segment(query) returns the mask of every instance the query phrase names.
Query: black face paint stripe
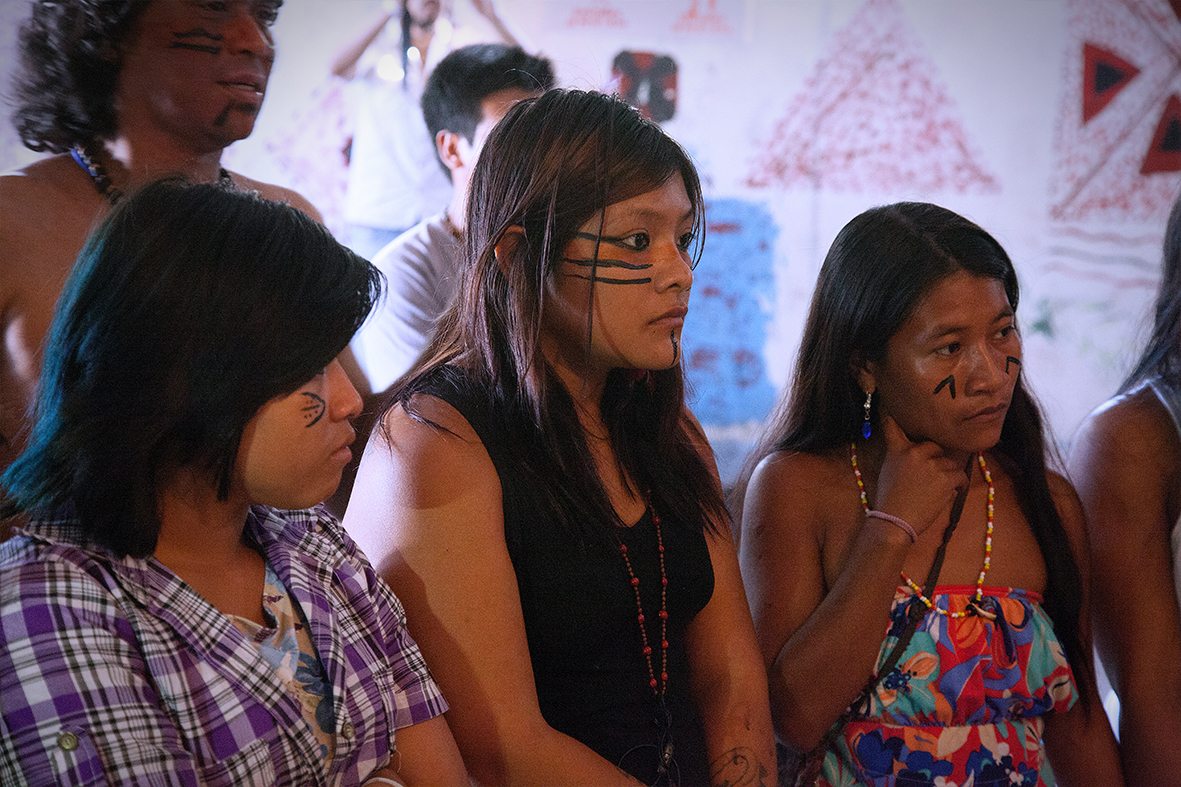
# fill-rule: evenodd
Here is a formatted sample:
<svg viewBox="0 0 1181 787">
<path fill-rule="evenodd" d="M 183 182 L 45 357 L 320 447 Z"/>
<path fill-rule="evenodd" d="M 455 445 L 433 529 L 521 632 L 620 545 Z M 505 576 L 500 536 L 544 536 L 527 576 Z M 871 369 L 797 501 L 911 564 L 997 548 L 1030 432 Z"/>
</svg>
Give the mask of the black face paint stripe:
<svg viewBox="0 0 1181 787">
<path fill-rule="evenodd" d="M 321 397 L 314 393 L 306 392 L 300 392 L 302 396 L 307 397 L 309 401 L 300 409 L 305 418 L 305 427 L 310 427 L 316 424 L 322 417 L 326 409 L 326 403 Z"/>
<path fill-rule="evenodd" d="M 220 42 L 224 40 L 224 35 L 219 34 L 215 34 L 203 28 L 198 27 L 182 32 L 174 32 L 173 37 L 178 39 L 195 38 L 207 38 L 211 40 Z"/>
<path fill-rule="evenodd" d="M 940 382 L 932 394 L 937 395 L 945 386 L 949 387 L 950 393 L 953 400 L 956 398 L 956 391 L 954 375 L 950 375 Z"/>
<path fill-rule="evenodd" d="M 645 284 L 653 282 L 651 278 L 623 279 L 585 276 L 576 274 L 568 274 L 573 278 L 577 278 L 588 281 L 592 281 L 597 283 L 626 285 L 631 284 Z"/>
<path fill-rule="evenodd" d="M 1019 358 L 1008 356 L 1006 358 L 1006 374 L 1010 373 L 1010 364 L 1016 364 L 1020 368 L 1022 364 Z"/>
<path fill-rule="evenodd" d="M 171 35 L 176 39 L 169 48 L 198 51 L 216 55 L 221 52 L 221 47 L 205 44 L 190 43 L 185 39 L 206 39 L 216 42 L 224 41 L 224 35 L 216 34 L 202 28 L 198 27 L 182 32 L 175 32 Z"/>
<path fill-rule="evenodd" d="M 182 49 L 202 52 L 217 56 L 221 51 L 221 47 L 208 45 L 202 45 L 183 42 L 173 42 L 169 48 L 174 49 Z"/>
<path fill-rule="evenodd" d="M 583 267 L 592 267 L 619 268 L 638 271 L 651 269 L 653 264 L 635 264 L 608 258 L 602 258 L 597 260 L 587 259 L 562 258 L 562 262 L 566 262 Z"/>
</svg>

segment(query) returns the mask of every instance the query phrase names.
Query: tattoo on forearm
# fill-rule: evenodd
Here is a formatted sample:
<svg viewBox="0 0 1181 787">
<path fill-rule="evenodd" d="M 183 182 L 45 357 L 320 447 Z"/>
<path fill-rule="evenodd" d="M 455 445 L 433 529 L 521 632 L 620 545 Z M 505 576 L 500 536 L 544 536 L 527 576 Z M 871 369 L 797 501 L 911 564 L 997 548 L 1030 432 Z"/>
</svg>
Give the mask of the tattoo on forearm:
<svg viewBox="0 0 1181 787">
<path fill-rule="evenodd" d="M 956 388 L 954 375 L 950 375 L 940 382 L 932 394 L 937 395 L 945 386 L 949 388 L 950 394 L 953 401 L 956 397 Z"/>
<path fill-rule="evenodd" d="M 314 393 L 305 391 L 300 394 L 308 399 L 308 400 L 301 409 L 305 420 L 305 427 L 310 427 L 317 423 L 322 417 L 326 408 L 326 403 L 321 397 Z"/>
<path fill-rule="evenodd" d="M 731 750 L 716 760 L 711 767 L 711 784 L 715 787 L 768 787 L 768 769 L 759 761 L 755 752 L 747 747 L 740 747 Z"/>
<path fill-rule="evenodd" d="M 193 43 L 187 39 L 204 39 L 215 42 L 220 42 L 224 40 L 224 36 L 212 33 L 199 27 L 183 32 L 176 32 L 172 34 L 175 40 L 171 43 L 170 48 L 198 51 L 214 55 L 220 54 L 221 50 L 220 45 Z"/>
</svg>

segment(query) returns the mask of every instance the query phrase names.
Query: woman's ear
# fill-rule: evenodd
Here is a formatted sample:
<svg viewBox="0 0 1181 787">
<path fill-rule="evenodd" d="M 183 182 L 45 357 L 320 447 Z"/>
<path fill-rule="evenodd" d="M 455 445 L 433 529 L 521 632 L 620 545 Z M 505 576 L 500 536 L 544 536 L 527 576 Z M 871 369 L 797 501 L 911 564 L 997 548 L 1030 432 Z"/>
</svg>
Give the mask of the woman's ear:
<svg viewBox="0 0 1181 787">
<path fill-rule="evenodd" d="M 517 251 L 519 246 L 527 243 L 523 227 L 516 225 L 511 225 L 504 231 L 494 247 L 494 255 L 498 266 L 502 273 L 508 278 L 508 267 L 511 263 L 511 259 Z"/>
<path fill-rule="evenodd" d="M 850 370 L 863 392 L 870 393 L 877 390 L 877 366 L 874 362 L 866 360 L 859 351 L 854 351 L 850 361 Z"/>
</svg>

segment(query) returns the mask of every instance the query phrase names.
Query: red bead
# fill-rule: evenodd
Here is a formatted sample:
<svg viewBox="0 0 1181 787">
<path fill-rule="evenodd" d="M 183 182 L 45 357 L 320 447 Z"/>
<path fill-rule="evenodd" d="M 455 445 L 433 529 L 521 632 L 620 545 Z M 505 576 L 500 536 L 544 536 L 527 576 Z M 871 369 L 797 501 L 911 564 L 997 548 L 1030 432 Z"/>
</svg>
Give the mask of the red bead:
<svg viewBox="0 0 1181 787">
<path fill-rule="evenodd" d="M 634 577 L 631 579 L 631 583 L 634 588 L 635 587 L 639 585 L 639 579 Z"/>
<path fill-rule="evenodd" d="M 641 624 L 645 622 L 645 617 L 641 612 L 638 616 L 638 620 Z"/>
<path fill-rule="evenodd" d="M 663 640 L 661 644 L 663 649 L 667 649 L 669 646 L 669 644 L 667 640 Z"/>
<path fill-rule="evenodd" d="M 647 656 L 651 655 L 652 651 L 651 647 L 649 646 L 644 646 L 642 650 L 643 654 Z"/>
<path fill-rule="evenodd" d="M 626 545 L 620 543 L 619 548 L 620 552 L 626 554 L 627 550 L 627 549 Z"/>
<path fill-rule="evenodd" d="M 651 688 L 656 689 L 658 685 L 658 681 L 655 678 L 651 679 L 650 684 Z"/>
<path fill-rule="evenodd" d="M 668 615 L 667 611 L 663 610 L 662 609 L 659 613 L 659 617 L 663 620 L 667 620 L 668 619 Z"/>
<path fill-rule="evenodd" d="M 668 581 L 666 577 L 662 577 L 662 583 L 663 587 L 668 585 Z"/>
<path fill-rule="evenodd" d="M 661 675 L 661 679 L 665 682 L 667 683 L 668 679 L 668 675 L 666 672 L 662 672 Z"/>
<path fill-rule="evenodd" d="M 665 551 L 663 545 L 659 545 L 658 547 L 658 551 L 662 553 Z"/>
</svg>

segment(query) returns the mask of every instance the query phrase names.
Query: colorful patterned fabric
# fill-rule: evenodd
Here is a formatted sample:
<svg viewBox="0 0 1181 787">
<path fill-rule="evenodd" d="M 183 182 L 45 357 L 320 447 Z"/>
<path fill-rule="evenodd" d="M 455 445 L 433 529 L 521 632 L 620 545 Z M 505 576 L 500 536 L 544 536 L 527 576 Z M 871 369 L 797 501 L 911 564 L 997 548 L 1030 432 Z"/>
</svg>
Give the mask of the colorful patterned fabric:
<svg viewBox="0 0 1181 787">
<path fill-rule="evenodd" d="M 335 757 L 327 764 L 300 708 L 258 650 L 224 615 L 155 559 L 116 558 L 83 538 L 69 519 L 36 522 L 0 547 L 0 785 L 355 785 L 391 759 L 396 729 L 440 715 L 447 707 L 406 629 L 403 608 L 338 524 L 320 509 L 285 513 L 255 506 L 245 528 L 305 616 L 311 640 L 324 665 L 334 702 Z"/>
<path fill-rule="evenodd" d="M 1017 589 L 987 588 L 980 608 L 997 615 L 995 622 L 980 616 L 953 618 L 928 610 L 896 668 L 883 679 L 827 753 L 819 785 L 826 787 L 869 785 L 876 787 L 1030 787 L 1055 784 L 1041 741 L 1044 714 L 1069 709 L 1077 699 L 1073 675 L 1038 594 Z M 922 603 L 904 585 L 896 591 L 887 636 L 879 653 L 878 666 L 884 662 L 905 627 L 909 605 Z M 965 586 L 940 586 L 933 600 L 936 607 L 953 612 L 964 610 L 976 588 Z"/>
<path fill-rule="evenodd" d="M 332 694 L 323 665 L 311 641 L 305 619 L 268 563 L 266 567 L 262 597 L 262 609 L 267 625 L 263 626 L 249 619 L 231 615 L 230 620 L 259 650 L 260 654 L 276 673 L 291 697 L 299 703 L 304 720 L 320 743 L 322 757 L 326 762 L 332 759 L 336 747 L 332 729 Z"/>
</svg>

